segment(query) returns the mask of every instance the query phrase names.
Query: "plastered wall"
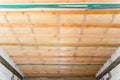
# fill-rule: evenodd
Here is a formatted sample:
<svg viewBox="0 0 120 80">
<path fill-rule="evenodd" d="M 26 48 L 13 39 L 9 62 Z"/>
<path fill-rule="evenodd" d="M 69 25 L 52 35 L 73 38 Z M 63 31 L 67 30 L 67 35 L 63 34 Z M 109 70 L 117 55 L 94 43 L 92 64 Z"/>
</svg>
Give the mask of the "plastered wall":
<svg viewBox="0 0 120 80">
<path fill-rule="evenodd" d="M 120 64 L 118 65 L 110 71 L 99 80 L 120 80 Z M 110 59 L 106 60 L 108 61 L 102 66 L 104 67 L 101 67 L 101 68 L 96 75 L 97 76 L 101 73 L 111 64 L 118 58 L 120 57 L 120 47 L 118 48 L 117 48 L 116 52 L 112 55 Z"/>
<path fill-rule="evenodd" d="M 20 80 L 16 75 L 12 73 L 9 69 L 2 64 L 0 62 L 0 80 Z M 22 73 L 16 65 L 12 60 L 13 59 L 9 59 L 11 58 L 4 52 L 2 48 L 0 48 L 0 56 L 6 60 L 14 69 L 22 75 L 24 75 Z"/>
</svg>

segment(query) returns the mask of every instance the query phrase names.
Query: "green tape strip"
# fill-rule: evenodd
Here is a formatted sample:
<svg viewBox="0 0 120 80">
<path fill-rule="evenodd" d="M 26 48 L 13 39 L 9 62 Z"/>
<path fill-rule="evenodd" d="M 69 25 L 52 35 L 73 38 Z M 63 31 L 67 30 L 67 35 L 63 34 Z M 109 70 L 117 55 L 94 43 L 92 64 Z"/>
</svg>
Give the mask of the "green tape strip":
<svg viewBox="0 0 120 80">
<path fill-rule="evenodd" d="M 120 4 L 116 3 L 112 4 L 107 3 L 105 4 L 106 3 L 102 4 L 96 3 L 97 4 L 93 3 L 90 3 L 86 4 L 0 4 L 0 8 L 31 8 L 44 7 L 57 7 L 58 8 L 63 7 L 67 7 L 65 8 L 70 7 L 76 7 L 74 8 L 79 7 L 85 7 L 89 8 L 96 7 L 120 7 Z"/>
</svg>

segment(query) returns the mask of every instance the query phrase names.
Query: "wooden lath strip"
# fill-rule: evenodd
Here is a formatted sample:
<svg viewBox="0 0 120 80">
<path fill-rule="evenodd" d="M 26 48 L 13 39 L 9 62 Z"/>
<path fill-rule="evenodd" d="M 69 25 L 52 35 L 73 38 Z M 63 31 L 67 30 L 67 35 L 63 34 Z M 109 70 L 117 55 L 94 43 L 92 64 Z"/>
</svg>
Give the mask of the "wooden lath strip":
<svg viewBox="0 0 120 80">
<path fill-rule="evenodd" d="M 56 73 L 52 74 L 54 73 L 49 73 L 43 74 L 45 73 L 38 73 L 40 74 L 36 73 L 32 74 L 34 73 L 25 73 L 23 74 L 27 77 L 94 77 L 96 75 L 94 74 L 87 74 L 89 73 L 85 74 L 72 74 L 68 73 L 70 74 L 64 74 Z"/>
<path fill-rule="evenodd" d="M 99 34 L 99 36 L 95 34 L 3 34 L 5 35 L 1 34 L 0 33 L 0 37 L 5 38 L 28 38 L 29 36 L 29 38 L 33 37 L 38 38 L 38 37 L 47 38 L 100 38 L 98 39 L 103 38 L 107 39 L 110 38 L 120 38 L 120 35 L 114 34 L 108 34 L 102 35 L 104 34 Z"/>
<path fill-rule="evenodd" d="M 83 67 L 85 66 L 81 66 L 75 67 L 77 66 L 73 67 L 68 66 L 66 67 L 54 67 L 56 66 L 51 67 L 47 66 L 49 67 L 40 66 L 36 66 L 26 65 L 27 66 L 23 65 L 24 66 L 20 65 L 21 66 L 18 65 L 21 70 L 29 71 L 33 69 L 36 70 L 59 70 L 57 69 L 62 70 L 75 70 L 75 71 L 79 70 L 77 71 L 81 70 L 86 69 L 86 68 L 91 71 L 91 70 L 94 71 L 92 70 L 97 70 L 101 67 L 99 66 L 95 66 L 93 67 L 94 66 Z M 35 67 L 37 68 L 34 68 Z"/>
<path fill-rule="evenodd" d="M 15 61 L 13 62 L 16 62 L 16 64 L 19 63 L 17 64 L 22 63 L 20 64 L 25 63 L 59 63 L 57 62 L 62 63 L 78 63 L 83 64 L 91 62 L 89 63 L 93 64 L 91 63 L 96 64 L 96 63 L 98 64 L 102 64 L 108 59 L 104 58 L 106 59 L 102 59 L 98 58 L 93 60 L 87 59 L 81 59 L 83 60 L 79 59 L 80 60 L 76 59 L 63 59 L 65 60 L 61 59 L 62 60 L 58 59 L 60 60 L 50 59 L 45 59 L 41 60 L 37 59 L 33 59 L 25 60 L 28 58 L 17 58 L 19 59 L 15 58 L 11 58 Z"/>
<path fill-rule="evenodd" d="M 47 73 L 45 71 L 47 71 L 48 73 L 52 73 L 52 72 L 58 72 L 58 71 L 60 72 L 63 73 L 64 71 L 65 73 L 74 73 L 74 74 L 77 74 L 80 73 L 80 70 L 77 71 L 77 70 L 76 71 L 73 71 L 71 70 L 69 71 L 69 70 L 48 70 L 47 69 L 44 71 L 42 70 L 43 72 L 41 72 L 37 70 L 39 73 Z M 92 72 L 92 70 L 87 70 L 86 72 L 85 69 L 83 69 L 81 70 L 81 73 L 89 73 Z M 26 72 L 26 73 L 33 72 L 33 71 L 36 72 L 36 70 L 33 69 L 33 70 L 25 71 L 25 70 L 22 70 L 23 72 Z M 94 74 L 97 70 L 94 71 Z M 85 72 L 84 71 L 85 71 Z"/>
<path fill-rule="evenodd" d="M 19 13 L 22 14 L 20 13 L 25 14 L 36 14 L 34 15 L 41 14 L 120 14 L 120 10 L 41 10 L 39 11 L 4 11 L 0 13 L 1 14 L 6 14 L 4 15 L 9 14 L 17 14 Z"/>
<path fill-rule="evenodd" d="M 32 64 L 39 63 L 43 64 L 41 63 L 54 64 L 59 63 L 60 64 L 64 63 L 69 64 L 73 64 L 71 63 L 75 64 L 73 63 L 78 64 L 104 64 L 105 63 L 107 59 L 103 59 L 97 58 L 99 60 L 94 60 L 92 61 L 90 57 L 90 59 L 86 59 L 85 61 L 85 59 L 81 60 L 77 60 L 77 59 L 74 60 L 70 59 L 72 60 L 68 59 L 60 60 L 61 59 L 56 60 L 50 59 L 45 60 L 45 59 L 41 61 L 41 60 L 30 58 L 17 58 L 19 59 L 15 58 L 11 58 L 15 60 L 16 64 L 26 64 L 27 66 L 28 63 Z M 29 61 L 25 60 L 27 59 L 31 59 Z M 23 60 L 22 61 L 22 59 L 23 59 Z M 53 62 L 50 62 L 51 61 Z M 64 67 L 64 66 L 63 65 L 63 67 Z"/>
<path fill-rule="evenodd" d="M 77 71 L 84 70 L 88 69 L 90 71 L 94 71 L 98 70 L 101 66 L 89 66 L 87 67 L 81 66 L 75 67 L 77 66 L 73 67 L 69 66 L 63 67 L 57 67 L 59 66 L 55 67 L 57 66 L 49 67 L 50 66 L 47 67 L 43 66 L 39 66 L 25 65 L 19 65 L 21 66 L 18 65 L 21 70 L 24 71 L 30 71 L 34 69 L 36 71 L 37 69 L 38 71 L 45 70 L 64 70 Z M 34 67 L 35 67 L 36 68 L 34 68 Z"/>
<path fill-rule="evenodd" d="M 33 65 L 31 66 L 35 65 L 34 66 L 38 65 L 39 66 L 72 66 L 70 67 L 75 66 L 73 67 L 78 66 L 102 66 L 102 64 L 63 64 L 65 63 L 61 64 L 63 63 L 55 64 L 48 64 L 44 63 L 46 64 L 42 63 L 22 63 L 24 64 L 20 63 L 18 64 L 17 62 L 17 65 Z"/>
<path fill-rule="evenodd" d="M 93 57 L 89 58 L 85 58 L 87 59 L 81 58 L 76 58 L 78 59 L 70 58 L 69 59 L 67 58 L 62 59 L 52 58 L 54 59 L 50 58 L 42 58 L 42 60 L 38 59 L 40 58 L 33 59 L 35 58 L 30 58 L 28 59 L 30 60 L 26 60 L 29 58 L 15 58 L 14 57 L 11 59 L 15 60 L 16 63 L 42 63 L 40 62 L 48 63 L 58 63 L 56 62 L 64 63 L 65 62 L 70 63 L 68 62 L 73 63 L 86 63 L 91 62 L 92 64 L 92 61 L 94 62 L 95 60 L 95 64 L 96 63 L 100 61 L 105 61 L 108 59 L 106 58 L 98 58 L 94 57 L 94 59 L 92 60 L 89 60 Z"/>
<path fill-rule="evenodd" d="M 50 60 L 52 59 L 40 61 L 41 60 L 28 60 L 30 61 L 22 60 L 23 59 L 16 60 L 17 58 L 14 59 L 13 57 L 12 60 L 13 58 L 15 63 L 16 61 L 16 64 L 23 64 L 27 63 L 25 64 L 30 63 L 59 63 L 57 62 L 62 63 L 76 63 L 85 64 L 90 62 L 92 64 L 103 64 L 107 61 L 105 60 L 99 60 L 95 61 L 85 60 L 58 60 L 60 61 L 56 60 Z M 63 67 L 64 67 L 64 66 L 63 65 Z"/>
<path fill-rule="evenodd" d="M 5 49 L 6 52 L 16 52 L 19 51 L 20 52 L 31 53 L 29 52 L 33 53 L 37 52 L 40 53 L 38 52 L 43 53 L 82 53 L 80 52 L 85 53 L 89 53 L 87 52 L 92 53 L 114 53 L 115 52 L 115 48 L 114 50 L 112 49 L 106 49 L 108 50 L 102 49 L 97 49 L 99 50 L 95 49 L 87 49 L 73 50 L 59 50 L 47 49 L 43 49 L 35 50 L 33 49 L 29 50 L 31 49 L 27 50 L 29 49 L 23 50 L 9 49 Z"/>
<path fill-rule="evenodd" d="M 69 24 L 71 23 L 67 24 L 69 23 L 63 24 L 61 23 L 57 24 L 53 23 L 55 24 L 50 23 L 52 24 L 48 23 L 50 24 L 47 23 L 43 24 L 38 23 L 34 24 L 30 23 L 31 24 L 25 23 L 7 23 L 9 24 L 4 23 L 0 23 L 0 27 L 31 27 L 29 26 L 34 27 L 59 27 L 57 26 L 66 27 L 80 27 L 84 28 L 93 27 L 106 28 L 120 28 L 120 24 L 110 24 L 112 23 L 108 24 L 91 24 L 93 23 L 89 24 L 85 24 L 87 23 L 81 24 L 77 24 L 73 23 L 75 24 Z"/>
<path fill-rule="evenodd" d="M 50 69 L 46 69 L 48 72 L 55 71 L 57 72 L 58 70 L 62 72 L 62 71 L 68 72 L 71 71 L 72 73 L 79 73 L 80 71 L 84 72 L 85 71 L 85 69 L 81 69 L 82 70 L 78 69 L 78 70 L 72 70 L 72 69 L 71 70 L 68 69 L 68 70 L 65 70 L 65 69 L 59 69 L 59 68 L 56 70 L 55 69 L 51 69 L 51 70 Z M 34 69 L 31 69 L 31 70 L 21 70 L 25 72 L 32 72 Z M 39 69 L 37 70 L 39 73 L 45 73 L 45 72 L 40 72 L 40 70 L 42 70 L 43 71 L 43 69 Z M 97 71 L 98 69 L 88 70 L 86 72 L 90 72 L 94 70 Z M 36 71 L 36 70 L 35 71 Z M 44 71 L 45 71 L 45 70 Z"/>
<path fill-rule="evenodd" d="M 56 58 L 110 58 L 110 56 L 37 56 L 31 55 L 23 56 L 25 55 L 21 56 L 23 55 L 19 56 L 21 55 L 17 56 L 13 56 L 13 55 L 9 57 L 14 58 L 53 58 L 51 59 Z"/>
<path fill-rule="evenodd" d="M 116 47 L 120 46 L 120 44 L 116 44 L 106 43 L 97 43 L 99 44 L 93 43 L 53 43 L 51 42 L 47 43 L 43 43 L 29 42 L 24 43 L 12 42 L 3 42 L 5 43 L 1 42 L 0 45 L 1 46 L 47 46 L 51 47 L 49 46 L 53 47 L 54 45 L 54 47 L 58 46 L 67 47 Z"/>
<path fill-rule="evenodd" d="M 79 74 L 80 72 L 79 70 L 75 72 L 75 71 L 62 70 L 54 70 L 48 71 L 50 70 L 44 70 L 43 72 L 37 71 L 34 72 L 42 73 L 46 73 L 57 72 L 59 71 L 61 73 L 70 73 L 75 74 Z M 88 71 L 82 70 L 81 71 L 81 73 L 91 73 L 89 72 L 95 73 L 97 70 L 93 72 L 92 70 L 90 71 L 86 70 Z M 28 71 L 22 70 L 26 73 L 30 73 L 28 72 L 34 73 L 32 70 Z"/>
<path fill-rule="evenodd" d="M 59 70 L 59 71 L 63 71 L 64 70 L 64 71 L 80 72 L 80 71 L 85 71 L 86 70 L 86 67 L 81 69 L 80 67 L 79 69 L 66 68 L 67 69 L 55 68 L 55 69 L 48 69 L 48 68 L 44 68 L 44 69 L 43 68 L 41 69 L 41 68 L 37 68 L 37 69 L 30 68 L 28 67 L 28 69 L 21 69 L 22 71 L 24 71 L 24 72 L 32 72 L 34 70 L 36 71 L 37 70 L 37 71 L 46 70 L 49 72 L 49 71 L 58 71 Z M 86 72 L 96 71 L 99 70 L 99 68 L 90 69 L 87 71 Z M 38 69 L 38 70 L 37 69 Z"/>
<path fill-rule="evenodd" d="M 59 70 L 64 71 L 62 70 L 67 71 L 69 71 L 67 70 L 74 72 L 75 73 L 76 72 L 77 73 L 81 71 L 85 71 L 87 69 L 71 69 L 73 68 L 69 69 L 63 69 L 57 68 L 59 69 L 46 69 L 48 72 L 53 71 L 59 71 L 57 70 L 61 71 Z M 22 71 L 27 72 L 32 72 L 34 70 L 32 69 L 27 70 L 23 69 L 22 69 Z M 97 71 L 99 69 L 91 69 L 85 72 L 90 72 L 94 70 Z M 45 69 L 40 69 L 40 68 L 37 70 L 43 70 Z M 36 70 L 35 69 L 35 71 L 36 71 Z"/>
<path fill-rule="evenodd" d="M 52 71 L 52 70 L 50 71 L 45 70 L 45 71 L 41 71 L 41 72 L 40 71 L 37 71 L 35 70 L 35 71 L 32 71 L 30 70 L 30 71 L 24 71 L 25 73 L 29 73 L 30 72 L 30 73 L 36 73 L 36 72 L 39 72 L 39 73 L 57 73 L 58 72 L 58 73 L 63 73 L 63 74 L 70 73 L 70 74 L 85 74 L 85 73 L 94 73 L 97 72 L 97 70 L 93 72 L 93 71 L 89 71 L 89 70 L 88 71 L 83 71 L 82 69 L 81 72 L 78 72 L 78 71 L 75 72 L 75 71 L 67 71 L 67 70 L 64 70 L 64 71 L 61 70 L 61 71 L 60 70 L 55 71 L 55 70 Z M 59 72 L 58 71 L 59 71 Z"/>
</svg>

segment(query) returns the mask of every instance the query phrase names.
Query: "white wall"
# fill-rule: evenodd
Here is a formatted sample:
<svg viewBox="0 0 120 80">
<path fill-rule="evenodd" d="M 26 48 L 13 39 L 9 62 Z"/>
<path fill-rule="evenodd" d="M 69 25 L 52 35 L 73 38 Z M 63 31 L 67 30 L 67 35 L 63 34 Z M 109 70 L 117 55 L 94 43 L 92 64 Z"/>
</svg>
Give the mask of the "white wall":
<svg viewBox="0 0 120 80">
<path fill-rule="evenodd" d="M 5 67 L 5 66 L 0 63 L 0 80 L 19 80 L 19 78 Z M 23 74 L 22 73 L 13 61 L 14 60 L 10 59 L 8 55 L 4 52 L 2 48 L 0 48 L 0 56 L 2 56 L 13 68 L 23 76 Z"/>
<path fill-rule="evenodd" d="M 10 71 L 0 63 L 0 79 L 3 80 L 18 80 L 20 79 L 16 76 Z"/>
<path fill-rule="evenodd" d="M 108 73 L 101 78 L 100 80 L 120 80 L 120 64 L 118 65 Z M 118 48 L 117 48 L 115 53 L 113 54 L 109 60 L 107 60 L 107 61 L 103 66 L 102 68 L 101 66 L 101 68 L 96 75 L 97 76 L 101 73 L 112 63 L 119 57 L 120 57 L 120 47 Z M 108 79 L 109 78 L 111 79 Z"/>
</svg>

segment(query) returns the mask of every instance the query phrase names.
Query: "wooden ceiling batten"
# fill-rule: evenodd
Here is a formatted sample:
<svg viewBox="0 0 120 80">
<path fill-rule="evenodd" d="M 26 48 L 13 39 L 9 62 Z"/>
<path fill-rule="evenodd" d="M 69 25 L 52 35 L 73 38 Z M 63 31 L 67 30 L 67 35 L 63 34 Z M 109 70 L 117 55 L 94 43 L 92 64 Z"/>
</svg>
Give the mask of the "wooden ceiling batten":
<svg viewBox="0 0 120 80">
<path fill-rule="evenodd" d="M 25 64 L 27 63 L 23 64 L 20 63 L 16 65 L 33 65 L 37 66 L 35 65 L 44 66 L 101 66 L 103 64 L 45 64 L 35 63 L 31 63 Z"/>
<path fill-rule="evenodd" d="M 108 44 L 110 43 L 106 44 L 101 44 L 103 43 L 95 44 L 89 44 L 91 43 L 88 44 L 84 43 L 86 44 L 82 43 L 38 43 L 32 42 L 30 43 L 0 43 L 1 46 L 52 46 L 56 47 L 54 46 L 58 47 L 56 46 L 70 47 L 116 47 L 120 46 L 120 44 Z"/>
<path fill-rule="evenodd" d="M 97 28 L 120 28 L 120 24 L 59 24 L 61 23 L 57 24 L 48 24 L 50 23 L 42 24 L 37 23 L 39 24 L 32 24 L 20 23 L 22 24 L 18 23 L 13 23 L 9 24 L 8 22 L 8 24 L 4 23 L 0 23 L 0 27 L 10 27 L 8 26 L 15 27 L 30 27 L 27 25 L 31 25 L 33 27 L 39 27 L 37 28 L 42 27 L 55 27 L 59 26 L 64 27 L 69 27 L 67 28 L 72 27 L 85 28 L 93 27 L 95 28 L 99 27 Z"/>
<path fill-rule="evenodd" d="M 43 61 L 37 60 L 32 60 L 26 61 L 22 59 L 17 60 L 13 58 L 15 60 L 13 61 L 17 63 L 15 64 L 22 64 L 33 63 L 33 64 L 36 63 L 53 63 L 51 64 L 58 63 L 70 63 L 71 65 L 71 63 L 84 64 L 91 62 L 91 64 L 102 64 L 107 60 L 102 60 L 92 61 L 88 60 L 90 61 L 86 60 L 73 60 L 75 61 L 71 60 L 62 60 L 58 61 L 49 59 L 50 60 L 41 60 Z M 52 61 L 53 62 L 51 62 L 51 61 Z M 21 65 L 21 66 L 22 66 L 23 65 Z M 64 67 L 64 66 L 63 65 L 63 67 Z"/>
<path fill-rule="evenodd" d="M 9 38 L 7 37 L 12 38 L 10 37 L 15 38 L 24 37 L 22 38 L 31 37 L 42 37 L 45 38 L 43 37 L 52 38 L 120 38 L 120 35 L 114 34 L 99 34 L 99 36 L 95 34 L 10 34 L 12 35 L 8 34 L 2 35 L 0 33 L 0 37 L 2 37 Z"/>
<path fill-rule="evenodd" d="M 61 77 L 94 77 L 96 75 L 92 74 L 81 74 L 83 75 L 79 74 L 63 74 L 55 75 L 59 73 L 52 74 L 48 73 L 50 74 L 46 73 L 47 74 L 40 73 L 42 74 L 38 73 L 40 74 L 36 73 L 30 73 L 32 74 L 28 73 L 23 73 L 27 76 L 25 77 L 40 77 L 38 76 L 44 77 L 58 77 L 56 78 Z M 46 76 L 46 75 L 47 75 L 48 76 Z M 55 76 L 53 76 L 53 75 L 54 75 Z"/>
<path fill-rule="evenodd" d="M 39 71 L 48 69 L 46 70 L 59 70 L 57 69 L 62 70 L 67 70 L 78 71 L 86 69 L 86 68 L 90 70 L 88 71 L 97 70 L 101 67 L 99 66 L 93 66 L 96 68 L 94 68 L 91 66 L 85 68 L 84 66 L 70 67 L 71 66 L 63 67 L 55 66 L 51 67 L 39 66 L 37 66 L 35 70 L 39 70 Z M 29 66 L 31 65 L 23 65 L 25 66 L 17 65 L 19 66 L 21 70 L 26 71 L 31 71 L 35 65 Z M 27 67 L 26 68 L 26 66 L 27 66 Z M 28 67 L 30 68 L 27 68 Z"/>
<path fill-rule="evenodd" d="M 27 49 L 28 50 L 23 50 L 19 52 L 27 52 L 25 53 L 29 52 L 27 53 L 34 52 L 32 53 L 38 52 L 43 53 L 41 52 L 46 53 L 64 53 L 62 52 L 67 53 L 82 53 L 80 52 L 85 53 L 89 53 L 87 52 L 92 53 L 111 53 L 115 52 L 114 48 L 113 50 L 109 49 L 108 50 L 102 49 L 97 49 L 99 50 L 93 49 L 87 49 L 73 50 L 68 50 L 70 49 L 66 50 L 59 50 L 49 49 L 45 49 L 33 50 L 35 49 L 31 50 Z M 16 52 L 20 50 L 12 49 L 7 49 L 4 51 L 9 52 Z"/>
<path fill-rule="evenodd" d="M 111 58 L 108 56 L 74 56 L 76 57 L 72 56 L 35 56 L 31 55 L 33 56 L 9 56 L 12 58 L 89 58 L 93 57 L 98 58 Z"/>
<path fill-rule="evenodd" d="M 4 15 L 9 14 L 19 14 L 17 13 L 26 14 L 37 14 L 35 15 L 39 14 L 37 15 L 42 14 L 54 14 L 52 15 L 61 14 L 120 14 L 120 10 L 46 10 L 32 11 L 22 11 L 18 10 L 20 11 L 2 11 L 0 14 L 6 14 Z"/>
</svg>

